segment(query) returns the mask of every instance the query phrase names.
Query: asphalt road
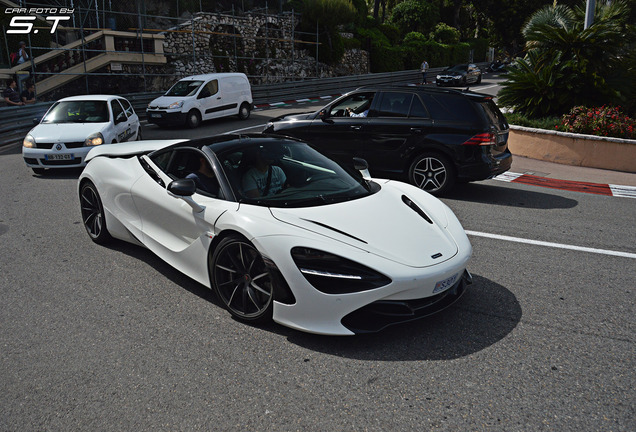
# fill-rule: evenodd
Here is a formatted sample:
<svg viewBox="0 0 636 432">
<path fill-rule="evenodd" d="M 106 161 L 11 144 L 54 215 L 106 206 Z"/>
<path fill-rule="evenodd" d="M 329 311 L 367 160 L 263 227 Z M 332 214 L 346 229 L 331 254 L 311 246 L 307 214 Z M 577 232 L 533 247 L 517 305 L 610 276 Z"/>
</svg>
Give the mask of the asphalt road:
<svg viewBox="0 0 636 432">
<path fill-rule="evenodd" d="M 398 431 L 428 430 L 579 431 L 636 431 L 635 327 L 636 231 L 633 224 L 636 200 L 552 190 L 517 184 L 488 181 L 461 186 L 444 200 L 456 213 L 470 235 L 475 253 L 469 266 L 475 281 L 461 301 L 441 314 L 372 335 L 338 338 L 305 334 L 273 324 L 254 327 L 233 320 L 206 288 L 175 271 L 145 249 L 119 242 L 106 248 L 91 243 L 82 226 L 76 189 L 77 170 L 37 177 L 25 166 L 18 151 L 0 153 L 0 431 L 83 430 Z M 144 128 L 144 137 L 204 136 L 263 124 L 286 109 L 255 112 L 248 121 L 228 120 L 210 122 L 195 130 Z M 596 253 L 492 238 L 492 234 L 598 249 Z M 625 252 L 626 256 L 609 255 L 603 251 Z"/>
</svg>

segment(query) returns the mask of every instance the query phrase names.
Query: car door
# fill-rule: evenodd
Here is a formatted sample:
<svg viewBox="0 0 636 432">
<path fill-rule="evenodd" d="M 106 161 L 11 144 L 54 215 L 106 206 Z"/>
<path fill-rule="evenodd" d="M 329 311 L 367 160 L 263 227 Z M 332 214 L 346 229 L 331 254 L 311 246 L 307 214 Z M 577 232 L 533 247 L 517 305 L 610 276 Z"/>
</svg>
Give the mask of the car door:
<svg viewBox="0 0 636 432">
<path fill-rule="evenodd" d="M 139 123 L 139 119 L 137 115 L 129 101 L 123 98 L 119 98 L 118 101 L 121 105 L 125 112 L 127 117 L 127 121 L 126 136 L 123 141 L 130 141 L 137 138 L 137 134 L 140 127 Z"/>
<path fill-rule="evenodd" d="M 316 119 L 312 121 L 308 136 L 303 137 L 320 151 L 347 164 L 351 164 L 351 159 L 359 154 L 364 143 L 369 138 L 366 126 L 373 111 L 373 102 L 376 92 L 362 92 L 348 96 L 325 108 Z M 350 112 L 357 116 L 349 116 Z"/>
<path fill-rule="evenodd" d="M 214 236 L 214 222 L 226 211 L 238 209 L 238 203 L 209 197 L 196 193 L 190 198 L 205 209 L 198 212 L 184 199 L 172 196 L 166 188 L 176 178 L 161 170 L 160 165 L 166 165 L 166 154 L 160 153 L 151 157 L 145 155 L 138 158 L 147 175 L 140 177 L 131 188 L 133 199 L 140 216 L 144 244 L 159 257 L 201 283 L 209 285 L 207 278 L 207 254 L 211 240 Z M 193 157 L 197 158 L 204 153 L 193 149 L 175 149 L 167 165 L 167 171 L 173 170 L 170 165 L 179 158 L 177 153 L 185 151 L 192 152 Z M 180 173 L 185 177 L 186 173 L 185 169 Z"/>
<path fill-rule="evenodd" d="M 366 128 L 369 139 L 365 141 L 357 156 L 364 158 L 369 164 L 369 169 L 373 176 L 401 173 L 405 167 L 406 160 L 416 147 L 418 143 L 427 135 L 432 123 L 428 112 L 417 94 L 409 92 L 388 91 L 379 93 L 377 115 L 369 118 Z"/>
<path fill-rule="evenodd" d="M 117 143 L 126 141 L 129 136 L 131 129 L 129 125 L 129 120 L 123 108 L 119 102 L 115 99 L 110 101 L 110 105 L 112 113 L 114 132 L 113 136 L 106 142 L 112 143 L 117 142 Z"/>
<path fill-rule="evenodd" d="M 202 118 L 204 120 L 220 117 L 224 115 L 223 111 L 228 110 L 223 105 L 223 100 L 219 85 L 219 79 L 214 79 L 204 83 L 196 97 L 201 108 Z"/>
</svg>

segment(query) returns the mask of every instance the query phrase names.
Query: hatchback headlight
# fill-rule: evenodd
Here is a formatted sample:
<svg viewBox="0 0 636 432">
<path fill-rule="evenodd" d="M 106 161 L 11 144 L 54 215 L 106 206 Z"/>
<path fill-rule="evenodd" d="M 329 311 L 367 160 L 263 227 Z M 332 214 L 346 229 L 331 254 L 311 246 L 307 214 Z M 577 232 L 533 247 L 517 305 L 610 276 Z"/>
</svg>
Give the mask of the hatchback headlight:
<svg viewBox="0 0 636 432">
<path fill-rule="evenodd" d="M 89 136 L 85 141 L 84 145 L 87 146 L 95 146 L 100 145 L 104 143 L 104 138 L 102 134 L 98 132 Z"/>
<path fill-rule="evenodd" d="M 391 279 L 363 265 L 336 255 L 314 249 L 302 247 L 296 247 L 291 250 L 292 258 L 303 275 L 312 286 L 323 293 L 332 294 L 342 294 L 359 292 L 380 287 L 391 283 Z"/>
<path fill-rule="evenodd" d="M 30 135 L 28 135 L 24 138 L 23 143 L 23 147 L 28 148 L 36 148 L 36 146 L 35 139 Z"/>
<path fill-rule="evenodd" d="M 175 109 L 180 108 L 183 106 L 184 102 L 183 100 L 175 102 L 174 102 L 168 106 L 168 109 Z"/>
</svg>

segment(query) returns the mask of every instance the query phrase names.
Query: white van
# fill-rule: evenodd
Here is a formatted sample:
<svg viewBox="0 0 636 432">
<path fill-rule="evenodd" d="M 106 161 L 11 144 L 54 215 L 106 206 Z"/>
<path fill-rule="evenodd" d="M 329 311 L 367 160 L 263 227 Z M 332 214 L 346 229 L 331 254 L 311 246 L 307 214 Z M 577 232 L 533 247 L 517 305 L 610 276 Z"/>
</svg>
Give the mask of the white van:
<svg viewBox="0 0 636 432">
<path fill-rule="evenodd" d="M 149 103 L 147 110 L 147 121 L 161 126 L 176 125 L 185 125 L 191 128 L 195 128 L 204 120 L 234 115 L 238 115 L 239 119 L 247 119 L 250 114 L 253 102 L 250 84 L 245 74 L 241 73 L 214 73 L 187 77 L 182 79 L 175 84 L 162 96 Z"/>
</svg>

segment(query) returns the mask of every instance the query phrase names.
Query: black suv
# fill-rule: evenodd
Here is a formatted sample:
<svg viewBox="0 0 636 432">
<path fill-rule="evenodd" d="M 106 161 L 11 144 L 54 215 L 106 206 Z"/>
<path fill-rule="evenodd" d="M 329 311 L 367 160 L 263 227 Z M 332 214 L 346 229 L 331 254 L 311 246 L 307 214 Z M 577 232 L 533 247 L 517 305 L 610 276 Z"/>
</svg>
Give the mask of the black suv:
<svg viewBox="0 0 636 432">
<path fill-rule="evenodd" d="M 512 156 L 507 147 L 509 124 L 490 96 L 474 92 L 403 85 L 399 86 L 360 88 L 339 98 L 317 112 L 288 115 L 271 120 L 263 132 L 301 138 L 323 153 L 350 165 L 354 156 L 366 160 L 374 177 L 405 180 L 435 195 L 440 195 L 450 190 L 456 181 L 465 182 L 491 178 L 508 170 L 511 166 Z"/>
</svg>

